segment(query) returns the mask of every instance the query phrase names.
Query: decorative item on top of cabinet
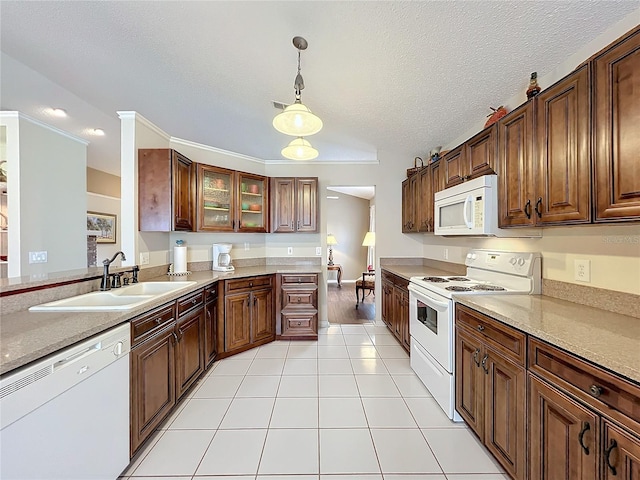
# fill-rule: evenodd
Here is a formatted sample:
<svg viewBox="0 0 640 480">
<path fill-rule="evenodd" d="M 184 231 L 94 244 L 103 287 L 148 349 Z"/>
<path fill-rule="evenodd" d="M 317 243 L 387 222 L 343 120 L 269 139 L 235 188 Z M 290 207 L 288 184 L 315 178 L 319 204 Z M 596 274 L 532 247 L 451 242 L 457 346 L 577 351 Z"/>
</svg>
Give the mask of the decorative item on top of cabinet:
<svg viewBox="0 0 640 480">
<path fill-rule="evenodd" d="M 507 115 L 508 112 L 504 106 L 500 106 L 497 108 L 489 107 L 493 112 L 487 115 L 488 119 L 485 124 L 484 129 L 494 124 L 503 117 Z"/>
<path fill-rule="evenodd" d="M 268 179 L 263 176 L 235 171 L 207 165 L 198 164 L 198 231 L 206 231 L 266 232 L 268 225 Z"/>
<path fill-rule="evenodd" d="M 464 181 L 484 175 L 496 173 L 496 146 L 497 138 L 496 127 L 492 126 L 483 130 L 460 146 L 450 151 L 444 156 L 445 182 L 447 188 L 461 183 Z"/>
<path fill-rule="evenodd" d="M 294 340 L 310 340 L 317 339 L 318 304 L 317 300 L 318 282 L 318 274 L 302 273 L 298 274 L 277 274 L 277 289 L 279 293 L 276 308 L 276 322 L 281 324 L 281 332 L 279 338 Z"/>
<path fill-rule="evenodd" d="M 537 72 L 532 72 L 534 73 L 531 73 L 529 85 L 526 91 L 526 93 L 527 99 L 531 99 L 537 95 L 540 91 L 541 89 L 537 81 Z"/>
<path fill-rule="evenodd" d="M 186 157 L 173 149 L 138 149 L 138 183 L 139 231 L 193 231 L 195 222 L 195 210 L 196 192 L 194 164 Z"/>
<path fill-rule="evenodd" d="M 272 192 L 271 205 L 272 226 L 271 233 L 316 233 L 318 229 L 319 208 L 317 199 L 318 181 L 317 177 L 306 178 L 288 177 L 277 177 L 271 179 L 271 188 Z"/>
<path fill-rule="evenodd" d="M 261 276 L 224 280 L 224 308 L 223 312 L 224 324 L 224 350 L 225 356 L 236 353 L 273 341 L 275 337 L 275 314 L 273 296 L 273 275 L 268 275 Z"/>
<path fill-rule="evenodd" d="M 640 27 L 636 27 L 631 32 L 615 42 L 593 59 L 593 85 L 594 180 L 595 222 L 627 221 L 640 219 L 640 66 Z"/>
<path fill-rule="evenodd" d="M 418 173 L 420 171 L 425 168 L 423 160 L 419 157 L 415 157 L 414 160 L 414 167 L 407 169 L 406 174 L 407 172 L 407 178 L 413 175 Z M 420 162 L 420 166 L 417 165 L 418 161 Z"/>
<path fill-rule="evenodd" d="M 525 369 L 526 335 L 493 319 L 460 304 L 456 304 L 455 382 L 456 386 L 456 409 L 492 454 L 514 480 L 526 479 L 526 373 Z"/>
<path fill-rule="evenodd" d="M 401 345 L 410 353 L 409 311 L 409 294 L 408 287 L 409 281 L 383 269 L 381 273 L 382 293 L 382 319 Z"/>
</svg>

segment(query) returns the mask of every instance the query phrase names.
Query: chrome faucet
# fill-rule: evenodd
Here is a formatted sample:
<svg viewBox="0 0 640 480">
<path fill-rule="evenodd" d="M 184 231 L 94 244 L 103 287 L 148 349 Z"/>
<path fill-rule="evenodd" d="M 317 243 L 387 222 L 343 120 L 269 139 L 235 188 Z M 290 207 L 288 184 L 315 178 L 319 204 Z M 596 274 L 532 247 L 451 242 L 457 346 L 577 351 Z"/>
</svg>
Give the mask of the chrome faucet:
<svg viewBox="0 0 640 480">
<path fill-rule="evenodd" d="M 106 259 L 102 262 L 104 267 L 103 274 L 101 282 L 100 289 L 102 291 L 111 290 L 111 283 L 109 273 L 109 267 L 112 262 L 116 259 L 119 254 L 124 262 L 126 261 L 125 254 L 121 251 L 117 251 L 110 260 Z"/>
</svg>

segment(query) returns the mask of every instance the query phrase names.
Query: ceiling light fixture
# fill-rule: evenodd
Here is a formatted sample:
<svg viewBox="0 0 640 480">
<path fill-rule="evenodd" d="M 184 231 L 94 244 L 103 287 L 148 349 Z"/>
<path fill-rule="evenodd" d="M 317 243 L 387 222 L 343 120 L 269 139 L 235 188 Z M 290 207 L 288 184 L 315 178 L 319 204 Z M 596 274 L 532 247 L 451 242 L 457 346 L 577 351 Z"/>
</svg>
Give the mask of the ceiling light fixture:
<svg viewBox="0 0 640 480">
<path fill-rule="evenodd" d="M 50 112 L 53 116 L 60 117 L 60 118 L 67 117 L 67 111 L 61 108 L 52 108 L 51 107 Z"/>
<path fill-rule="evenodd" d="M 293 38 L 293 45 L 298 51 L 298 68 L 294 83 L 295 95 L 295 102 L 287 107 L 273 119 L 273 125 L 275 129 L 284 134 L 299 137 L 309 136 L 317 133 L 322 129 L 323 125 L 322 120 L 311 112 L 310 109 L 301 102 L 301 90 L 304 89 L 304 81 L 302 77 L 300 63 L 301 51 L 307 49 L 308 43 L 303 37 L 297 36 Z"/>
<path fill-rule="evenodd" d="M 294 160 L 311 160 L 316 158 L 319 154 L 317 150 L 311 146 L 311 144 L 305 139 L 300 136 L 289 143 L 280 153 L 286 158 Z"/>
<path fill-rule="evenodd" d="M 104 136 L 105 134 L 104 130 L 100 128 L 96 128 L 92 129 L 91 133 L 96 136 Z"/>
</svg>

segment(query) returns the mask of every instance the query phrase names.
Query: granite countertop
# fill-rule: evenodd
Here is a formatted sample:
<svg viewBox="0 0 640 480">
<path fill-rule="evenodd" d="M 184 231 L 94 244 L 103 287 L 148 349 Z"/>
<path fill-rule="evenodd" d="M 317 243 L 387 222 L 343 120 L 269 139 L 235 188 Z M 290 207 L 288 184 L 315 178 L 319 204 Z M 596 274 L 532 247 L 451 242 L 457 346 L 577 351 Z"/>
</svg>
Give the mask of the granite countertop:
<svg viewBox="0 0 640 480">
<path fill-rule="evenodd" d="M 470 295 L 454 297 L 456 302 L 467 306 L 499 320 L 504 323 L 626 377 L 636 383 L 640 383 L 640 319 L 541 295 Z"/>
<path fill-rule="evenodd" d="M 380 268 L 407 280 L 414 276 L 452 276 L 456 275 L 454 272 L 441 270 L 431 267 L 420 265 L 385 265 Z"/>
<path fill-rule="evenodd" d="M 291 266 L 287 265 L 266 265 L 268 266 L 241 267 L 230 273 L 207 271 L 194 272 L 187 276 L 170 277 L 166 275 L 148 280 L 151 281 L 195 281 L 194 286 L 169 294 L 163 295 L 143 306 L 126 311 L 113 312 L 36 312 L 22 311 L 5 315 L 0 318 L 0 375 L 66 347 L 130 320 L 136 316 L 169 302 L 218 280 L 222 280 L 277 273 L 322 273 L 322 267 L 318 265 Z"/>
</svg>

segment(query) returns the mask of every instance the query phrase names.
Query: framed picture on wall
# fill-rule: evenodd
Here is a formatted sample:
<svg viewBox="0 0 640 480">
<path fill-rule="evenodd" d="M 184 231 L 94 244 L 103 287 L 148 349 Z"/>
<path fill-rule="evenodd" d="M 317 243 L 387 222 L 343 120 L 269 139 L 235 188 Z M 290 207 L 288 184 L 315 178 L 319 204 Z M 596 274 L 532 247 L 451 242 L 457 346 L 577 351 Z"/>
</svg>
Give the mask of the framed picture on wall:
<svg viewBox="0 0 640 480">
<path fill-rule="evenodd" d="M 97 243 L 116 243 L 116 233 L 117 217 L 115 214 L 111 214 L 94 212 L 87 212 L 87 231 L 96 231 Z"/>
</svg>

